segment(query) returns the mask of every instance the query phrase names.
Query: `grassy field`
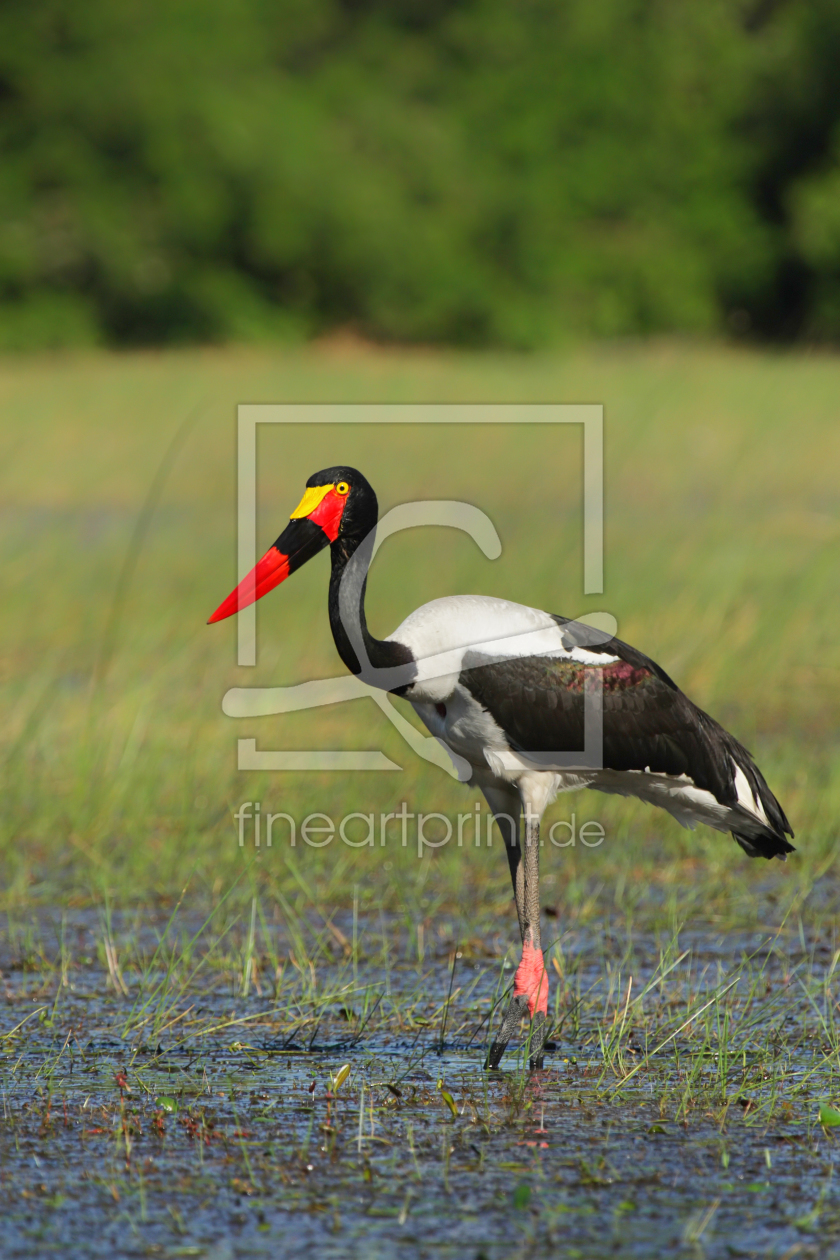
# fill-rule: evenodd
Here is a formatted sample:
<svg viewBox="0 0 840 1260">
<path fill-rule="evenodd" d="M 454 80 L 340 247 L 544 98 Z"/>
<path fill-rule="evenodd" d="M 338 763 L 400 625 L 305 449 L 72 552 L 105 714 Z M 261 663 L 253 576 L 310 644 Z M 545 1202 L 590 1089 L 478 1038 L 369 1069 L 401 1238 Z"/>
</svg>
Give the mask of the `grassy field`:
<svg viewBox="0 0 840 1260">
<path fill-rule="evenodd" d="M 292 352 L 246 350 L 6 361 L 0 367 L 3 426 L 3 824 L 4 1120 L 16 1144 L 6 1172 L 19 1197 L 6 1251 L 26 1254 L 35 1202 L 49 1245 L 67 1229 L 80 1140 L 97 1149 L 79 1220 L 104 1222 L 101 1249 L 207 1255 L 222 1235 L 278 1255 L 277 1229 L 294 1227 L 324 1254 L 499 1254 L 648 1254 L 652 1237 L 714 1254 L 807 1255 L 840 1230 L 830 1150 L 816 1111 L 839 1090 L 834 995 L 840 784 L 835 747 L 840 684 L 836 580 L 840 516 L 837 360 L 667 345 L 581 349 L 555 359 L 389 352 L 341 342 Z M 258 667 L 236 667 L 234 622 L 208 627 L 205 619 L 235 583 L 235 405 L 244 401 L 602 401 L 606 408 L 606 576 L 603 596 L 582 596 L 581 433 L 575 428 L 271 428 L 259 436 L 259 546 L 277 537 L 310 472 L 340 461 L 362 468 L 386 508 L 416 498 L 466 499 L 490 514 L 504 545 L 495 562 L 454 531 L 420 530 L 387 541 L 370 575 L 369 621 L 381 635 L 431 597 L 467 591 L 498 594 L 569 615 L 600 609 L 752 750 L 795 826 L 797 851 L 787 864 L 750 862 L 727 837 L 683 831 L 664 814 L 592 794 L 559 798 L 546 820 L 600 821 L 603 845 L 545 849 L 543 891 L 554 947 L 556 1054 L 541 1086 L 520 1069 L 489 1085 L 478 1071 L 490 1013 L 502 990 L 516 923 L 501 849 L 453 844 L 420 854 L 392 833 L 385 848 L 289 845 L 281 823 L 272 848 L 239 847 L 234 813 L 244 800 L 300 820 L 309 813 L 472 812 L 477 794 L 417 757 L 370 701 L 248 721 L 224 717 L 220 701 L 228 687 L 290 684 L 342 672 L 326 620 L 327 557 L 319 558 L 260 604 Z M 274 774 L 236 771 L 237 738 L 267 749 L 382 749 L 401 773 Z M 55 1169 L 41 1178 L 18 1162 L 55 1140 Z M 347 1060 L 352 1071 L 331 1102 L 328 1077 Z M 661 1190 L 674 1158 L 686 1165 L 684 1181 Z M 85 1091 L 103 1113 L 95 1125 L 81 1115 Z M 205 1075 L 180 1080 L 179 1053 Z M 645 1181 L 632 1149 L 643 1135 Z"/>
<path fill-rule="evenodd" d="M 840 691 L 835 628 L 839 433 L 835 415 L 836 362 L 667 348 L 592 351 L 561 360 L 473 358 L 318 350 L 288 356 L 232 352 L 8 363 L 2 368 L 4 543 L 4 853 L 7 898 L 170 895 L 192 873 L 194 889 L 210 891 L 242 868 L 231 815 L 241 800 L 262 799 L 276 809 L 386 809 L 403 798 L 430 810 L 471 809 L 472 799 L 445 775 L 414 758 L 383 717 L 363 704 L 243 723 L 224 718 L 219 703 L 228 686 L 290 683 L 341 672 L 325 616 L 326 555 L 259 607 L 260 656 L 257 670 L 235 668 L 233 622 L 208 629 L 205 618 L 235 582 L 235 403 L 244 400 L 420 400 L 603 401 L 606 406 L 606 579 L 603 597 L 582 597 L 580 431 L 516 427 L 477 436 L 472 430 L 270 429 L 260 439 L 259 545 L 277 536 L 309 473 L 338 460 L 359 465 L 379 491 L 382 509 L 419 497 L 464 498 L 490 512 L 504 543 L 500 559 L 487 562 L 467 537 L 436 530 L 404 534 L 385 545 L 371 577 L 370 622 L 385 634 L 413 607 L 433 596 L 468 591 L 500 594 L 570 615 L 602 606 L 617 617 L 620 635 L 658 659 L 698 703 L 726 722 L 756 754 L 804 840 L 799 858 L 776 876 L 785 889 L 829 860 L 840 806 L 832 742 Z M 597 856 L 565 853 L 560 883 L 632 863 L 633 876 L 676 879 L 680 869 L 710 872 L 709 888 L 767 876 L 718 835 L 685 835 L 667 818 L 590 796 L 561 799 L 554 809 L 602 819 L 611 837 Z M 265 777 L 235 772 L 235 738 L 256 737 L 259 747 L 369 747 L 373 738 L 404 770 L 401 775 Z M 333 897 L 354 869 L 381 896 L 367 853 L 299 854 Z M 284 879 L 283 853 L 275 853 L 259 877 Z M 505 889 L 499 863 L 479 875 L 486 887 Z M 166 452 L 179 426 L 196 417 L 170 462 Z M 460 860 L 446 878 L 472 870 Z"/>
</svg>

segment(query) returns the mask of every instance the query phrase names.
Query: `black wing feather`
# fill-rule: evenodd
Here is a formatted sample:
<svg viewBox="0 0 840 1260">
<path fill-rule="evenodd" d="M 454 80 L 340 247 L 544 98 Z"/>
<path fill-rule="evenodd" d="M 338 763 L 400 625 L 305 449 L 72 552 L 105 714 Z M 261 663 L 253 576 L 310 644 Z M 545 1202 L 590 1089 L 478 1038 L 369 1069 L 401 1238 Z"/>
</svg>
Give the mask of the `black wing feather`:
<svg viewBox="0 0 840 1260">
<path fill-rule="evenodd" d="M 593 645 L 590 630 L 559 618 L 571 646 L 587 632 L 586 651 L 619 659 L 603 664 L 603 768 L 619 771 L 640 771 L 689 776 L 698 787 L 710 791 L 722 805 L 738 806 L 732 762 L 740 766 L 771 824 L 764 837 L 733 835 L 747 852 L 771 856 L 793 850 L 784 837 L 793 834 L 790 824 L 747 750 L 715 720 L 692 703 L 660 666 L 633 647 L 616 639 Z M 584 665 L 562 657 L 538 656 L 498 661 L 468 652 L 459 680 L 504 730 L 512 748 L 518 751 L 572 753 L 584 747 Z"/>
</svg>

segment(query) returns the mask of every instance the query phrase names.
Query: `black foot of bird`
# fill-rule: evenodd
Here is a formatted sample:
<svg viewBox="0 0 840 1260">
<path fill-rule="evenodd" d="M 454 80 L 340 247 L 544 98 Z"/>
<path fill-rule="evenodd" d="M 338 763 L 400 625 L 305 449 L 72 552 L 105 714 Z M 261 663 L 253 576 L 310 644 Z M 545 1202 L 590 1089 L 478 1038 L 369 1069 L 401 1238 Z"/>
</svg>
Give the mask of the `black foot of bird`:
<svg viewBox="0 0 840 1260">
<path fill-rule="evenodd" d="M 523 994 L 513 996 L 491 1045 L 485 1064 L 485 1068 L 492 1071 L 498 1069 L 500 1062 L 509 1042 L 516 1032 L 522 1020 L 529 1015 L 528 1002 Z M 545 1013 L 536 1010 L 531 1020 L 527 1049 L 529 1057 L 529 1068 L 539 1070 L 543 1069 L 543 1051 L 549 1028 Z"/>
</svg>

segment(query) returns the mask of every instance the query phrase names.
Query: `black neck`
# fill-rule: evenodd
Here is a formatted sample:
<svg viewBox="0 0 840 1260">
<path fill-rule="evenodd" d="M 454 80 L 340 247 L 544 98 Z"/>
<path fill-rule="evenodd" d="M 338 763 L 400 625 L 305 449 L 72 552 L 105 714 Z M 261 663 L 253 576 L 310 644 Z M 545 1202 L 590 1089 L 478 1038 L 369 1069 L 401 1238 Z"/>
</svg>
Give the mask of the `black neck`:
<svg viewBox="0 0 840 1260">
<path fill-rule="evenodd" d="M 328 604 L 330 624 L 335 644 L 342 661 L 350 672 L 385 690 L 404 690 L 413 676 L 413 655 L 407 647 L 398 643 L 376 639 L 369 631 L 366 620 L 365 603 L 367 577 L 373 543 L 373 532 L 367 538 L 341 537 L 331 545 L 331 572 Z"/>
</svg>

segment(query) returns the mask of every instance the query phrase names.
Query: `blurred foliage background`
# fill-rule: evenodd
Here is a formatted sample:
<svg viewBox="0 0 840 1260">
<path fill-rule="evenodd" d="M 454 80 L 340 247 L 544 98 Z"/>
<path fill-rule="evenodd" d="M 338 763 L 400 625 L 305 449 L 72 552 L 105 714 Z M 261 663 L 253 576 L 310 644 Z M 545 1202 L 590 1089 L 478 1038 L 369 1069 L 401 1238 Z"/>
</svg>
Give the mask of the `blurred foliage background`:
<svg viewBox="0 0 840 1260">
<path fill-rule="evenodd" d="M 664 331 L 828 340 L 840 335 L 840 9 L 836 0 L 302 0 L 8 0 L 0 11 L 0 348 L 297 339 L 345 325 L 378 339 L 526 348 L 557 344 L 574 335 L 618 336 Z"/>
</svg>

